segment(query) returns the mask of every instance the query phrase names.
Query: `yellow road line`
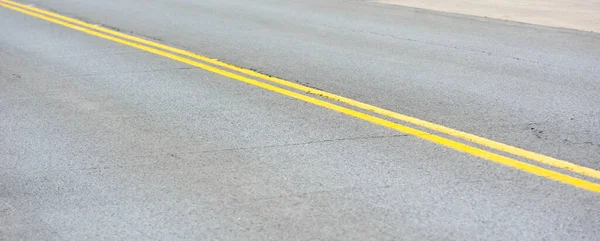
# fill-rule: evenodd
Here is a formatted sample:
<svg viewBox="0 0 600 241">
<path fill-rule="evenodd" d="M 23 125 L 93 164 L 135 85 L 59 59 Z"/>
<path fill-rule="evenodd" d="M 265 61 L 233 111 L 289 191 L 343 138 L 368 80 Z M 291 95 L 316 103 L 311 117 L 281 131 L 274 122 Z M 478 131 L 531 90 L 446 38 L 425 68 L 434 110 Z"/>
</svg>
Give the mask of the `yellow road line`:
<svg viewBox="0 0 600 241">
<path fill-rule="evenodd" d="M 249 78 L 189 59 L 140 44 L 115 37 L 98 32 L 37 13 L 6 4 L 1 0 L 0 6 L 70 28 L 76 30 L 98 37 L 162 56 L 217 74 L 284 95 L 351 116 L 382 126 L 389 128 L 462 152 L 537 175 L 543 177 L 593 192 L 600 193 L 600 184 L 598 184 L 574 177 L 526 163 L 448 139 L 373 116 L 364 113 L 340 106 L 315 98 L 298 93 Z"/>
<path fill-rule="evenodd" d="M 259 73 L 254 71 L 236 66 L 214 59 L 187 51 L 133 36 L 92 24 L 41 9 L 8 0 L 0 0 L 0 1 L 69 22 L 126 39 L 134 41 L 206 62 L 214 65 L 232 70 L 254 77 L 269 81 L 284 86 L 320 96 L 381 115 L 392 118 L 458 138 L 493 149 L 562 169 L 593 178 L 600 179 L 600 171 L 548 156 L 498 142 L 482 137 L 433 123 L 413 117 L 405 115 L 337 95 L 298 84 L 293 82 Z"/>
<path fill-rule="evenodd" d="M 72 23 L 129 40 L 134 41 L 206 62 L 221 67 L 225 68 L 254 77 L 269 81 L 280 85 L 317 95 L 368 111 L 408 123 L 461 139 L 493 149 L 562 169 L 567 170 L 582 175 L 600 180 L 600 171 L 541 154 L 533 152 L 475 135 L 416 118 L 398 113 L 327 92 L 304 86 L 293 82 L 259 73 L 254 71 L 236 66 L 214 59 L 194 53 L 126 34 L 106 28 L 92 24 L 34 7 L 8 0 L 0 0 L 0 1 Z"/>
</svg>

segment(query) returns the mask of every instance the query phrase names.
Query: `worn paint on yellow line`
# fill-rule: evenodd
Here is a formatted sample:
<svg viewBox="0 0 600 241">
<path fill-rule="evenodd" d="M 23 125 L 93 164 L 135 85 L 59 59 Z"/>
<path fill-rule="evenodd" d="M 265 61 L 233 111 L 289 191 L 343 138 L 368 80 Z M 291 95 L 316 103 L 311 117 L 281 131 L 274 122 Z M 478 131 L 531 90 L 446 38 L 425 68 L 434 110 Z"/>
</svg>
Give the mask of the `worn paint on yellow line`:
<svg viewBox="0 0 600 241">
<path fill-rule="evenodd" d="M 103 28 L 103 32 L 112 34 L 113 36 L 92 30 L 87 28 L 96 29 L 100 27 L 43 10 L 5 0 L 0 0 L 0 6 L 48 21 L 98 37 L 162 56 L 217 74 L 284 95 L 361 119 L 417 137 L 434 143 L 482 158 L 540 176 L 587 190 L 600 193 L 600 184 L 595 183 L 520 161 L 429 133 L 344 107 L 322 100 L 269 84 L 218 68 L 151 47 L 155 47 L 196 58 L 203 61 L 240 72 L 251 76 L 258 77 L 300 90 L 315 94 L 324 93 L 330 98 L 357 107 L 361 106 L 368 110 L 375 112 L 379 111 L 388 112 L 386 116 L 392 115 L 401 120 L 405 119 L 422 124 L 435 125 L 431 129 L 435 130 L 441 126 L 399 114 L 321 91 L 299 85 L 295 88 L 290 82 L 284 80 L 266 76 L 259 73 L 224 63 L 219 61 L 164 45 Z M 571 163 L 576 168 L 584 168 Z M 27 9 L 37 9 L 31 12 Z M 67 22 L 63 20 L 66 19 L 71 19 Z M 124 39 L 136 41 L 132 42 Z M 463 134 L 472 135 L 467 133 Z"/>
<path fill-rule="evenodd" d="M 179 54 L 221 67 L 278 84 L 284 86 L 320 96 L 355 107 L 398 120 L 435 131 L 493 149 L 562 169 L 567 170 L 582 175 L 600 180 L 600 171 L 548 156 L 533 152 L 475 135 L 416 118 L 398 113 L 324 91 L 315 89 L 282 79 L 270 76 L 247 69 L 236 66 L 214 59 L 194 53 L 126 34 L 103 27 L 85 22 L 48 11 L 8 0 L 0 0 L 7 3 L 36 12 L 95 30 L 140 43 Z"/>
</svg>

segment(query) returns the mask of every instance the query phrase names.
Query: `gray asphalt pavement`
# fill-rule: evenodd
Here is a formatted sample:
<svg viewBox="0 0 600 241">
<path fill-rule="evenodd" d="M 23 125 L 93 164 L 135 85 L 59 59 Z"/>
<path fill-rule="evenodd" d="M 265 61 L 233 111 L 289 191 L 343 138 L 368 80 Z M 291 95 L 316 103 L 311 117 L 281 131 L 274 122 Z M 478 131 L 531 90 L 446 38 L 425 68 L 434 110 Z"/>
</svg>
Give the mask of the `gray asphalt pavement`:
<svg viewBox="0 0 600 241">
<path fill-rule="evenodd" d="M 600 195 L 471 156 L 404 134 L 158 56 L 86 34 L 0 7 L 0 240 L 597 240 L 600 236 Z M 232 63 L 412 116 L 600 170 L 600 34 L 418 10 L 363 1 L 273 1 L 111 0 L 69 1 L 49 0 L 23 2 Z"/>
</svg>

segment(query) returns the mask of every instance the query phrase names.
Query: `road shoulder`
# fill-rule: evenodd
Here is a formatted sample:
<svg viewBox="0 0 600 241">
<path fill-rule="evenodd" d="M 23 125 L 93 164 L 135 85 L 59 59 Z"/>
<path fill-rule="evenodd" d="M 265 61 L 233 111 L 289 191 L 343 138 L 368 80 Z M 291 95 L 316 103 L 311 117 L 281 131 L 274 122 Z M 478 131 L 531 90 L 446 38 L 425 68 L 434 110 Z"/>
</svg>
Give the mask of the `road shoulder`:
<svg viewBox="0 0 600 241">
<path fill-rule="evenodd" d="M 513 21 L 548 26 L 574 29 L 586 31 L 600 32 L 600 2 L 596 1 L 579 1 L 575 2 L 567 0 L 528 0 L 524 1 L 512 0 L 481 0 L 477 1 L 471 0 L 454 0 L 446 1 L 424 0 L 380 0 L 377 2 L 432 10 L 437 11 L 463 14 L 497 19 Z"/>
</svg>

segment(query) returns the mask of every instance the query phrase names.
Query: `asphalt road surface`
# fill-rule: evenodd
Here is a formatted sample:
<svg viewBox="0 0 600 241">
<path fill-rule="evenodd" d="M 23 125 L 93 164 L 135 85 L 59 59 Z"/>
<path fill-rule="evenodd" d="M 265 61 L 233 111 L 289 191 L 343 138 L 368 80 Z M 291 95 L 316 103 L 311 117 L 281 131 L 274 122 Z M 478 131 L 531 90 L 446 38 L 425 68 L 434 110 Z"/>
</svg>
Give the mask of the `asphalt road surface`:
<svg viewBox="0 0 600 241">
<path fill-rule="evenodd" d="M 343 104 L 347 108 L 432 134 L 424 135 L 347 111 L 316 104 L 330 99 L 314 96 L 309 99 L 240 80 L 246 77 L 236 77 L 102 37 L 37 17 L 24 7 L 0 0 L 0 67 L 0 240 L 533 240 L 600 240 L 600 191 L 597 176 L 565 170 L 454 137 Z M 362 1 L 315 0 L 297 1 L 90 0 L 86 1 L 32 0 L 25 3 L 127 34 L 206 56 L 272 76 L 499 142 L 570 164 L 593 171 L 600 169 L 600 34 L 419 10 Z M 450 145 L 453 140 L 483 149 L 479 152 Z M 504 164 L 490 152 L 515 160 Z M 539 170 L 550 170 L 563 176 L 551 175 Z"/>
</svg>

